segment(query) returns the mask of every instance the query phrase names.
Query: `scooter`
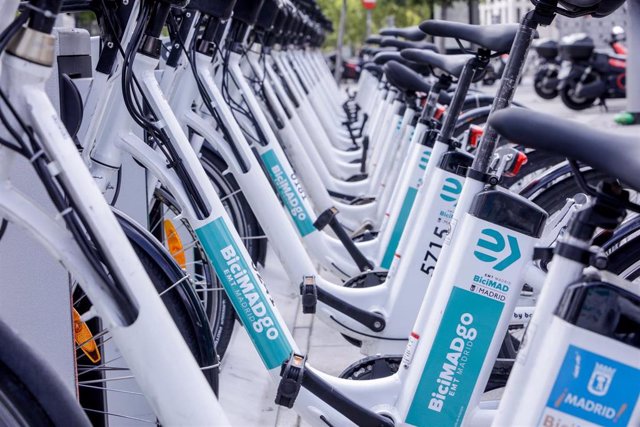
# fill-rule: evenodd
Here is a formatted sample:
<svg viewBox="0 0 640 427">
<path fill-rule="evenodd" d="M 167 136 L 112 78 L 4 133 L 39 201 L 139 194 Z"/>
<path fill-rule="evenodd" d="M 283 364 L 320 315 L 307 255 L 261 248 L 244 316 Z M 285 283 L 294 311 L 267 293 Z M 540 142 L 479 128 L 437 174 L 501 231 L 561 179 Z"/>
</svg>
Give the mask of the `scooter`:
<svg viewBox="0 0 640 427">
<path fill-rule="evenodd" d="M 559 51 L 557 42 L 549 39 L 540 41 L 534 48 L 538 56 L 536 67 L 537 71 L 534 77 L 534 89 L 537 95 L 546 100 L 555 99 L 558 95 L 558 89 L 559 81 L 558 77 L 560 69 L 561 61 L 558 56 Z"/>
<path fill-rule="evenodd" d="M 561 56 L 564 60 L 559 77 L 560 82 L 558 90 L 564 104 L 569 108 L 575 110 L 581 110 L 591 107 L 597 99 L 601 100 L 601 105 L 605 105 L 605 100 L 613 98 L 624 98 L 626 94 L 626 55 L 613 54 L 596 50 L 593 39 L 583 34 L 577 34 L 563 39 L 559 48 Z M 611 43 L 618 45 L 619 41 L 614 36 Z"/>
</svg>

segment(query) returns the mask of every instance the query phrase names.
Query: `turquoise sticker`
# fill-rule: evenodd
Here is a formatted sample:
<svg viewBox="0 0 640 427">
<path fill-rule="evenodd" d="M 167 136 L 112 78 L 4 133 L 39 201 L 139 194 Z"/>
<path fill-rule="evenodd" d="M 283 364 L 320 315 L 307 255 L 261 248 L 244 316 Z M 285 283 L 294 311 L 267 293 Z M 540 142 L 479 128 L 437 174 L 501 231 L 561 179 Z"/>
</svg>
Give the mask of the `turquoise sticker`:
<svg viewBox="0 0 640 427">
<path fill-rule="evenodd" d="M 474 254 L 477 259 L 483 262 L 492 263 L 498 260 L 498 257 L 485 252 L 489 251 L 495 254 L 501 254 L 507 247 L 508 241 L 508 254 L 499 262 L 492 267 L 499 272 L 504 270 L 518 260 L 521 255 L 517 238 L 511 235 L 506 235 L 507 239 L 498 231 L 490 228 L 486 228 L 481 231 L 485 238 L 480 238 L 477 243 L 478 247 L 487 251 L 475 250 Z"/>
<path fill-rule="evenodd" d="M 538 425 L 548 426 L 565 425 L 579 425 L 587 422 L 602 426 L 627 426 L 637 401 L 640 391 L 640 370 L 614 360 L 599 355 L 570 344 L 546 405 L 546 409 Z"/>
<path fill-rule="evenodd" d="M 410 187 L 407 191 L 396 222 L 393 229 L 391 236 L 381 263 L 381 267 L 388 270 L 393 260 L 395 252 L 397 248 L 404 230 L 417 194 L 417 188 Z"/>
<path fill-rule="evenodd" d="M 287 209 L 302 237 L 307 235 L 316 230 L 312 220 L 298 192 L 298 183 L 293 184 L 292 179 L 296 178 L 287 176 L 278 159 L 274 151 L 270 149 L 261 156 L 268 172 L 270 178 L 276 187 L 281 200 Z"/>
<path fill-rule="evenodd" d="M 292 351 L 290 344 L 276 320 L 271 301 L 258 282 L 260 276 L 244 257 L 223 219 L 220 217 L 195 231 L 212 263 L 218 277 L 243 324 L 268 369 L 276 368 L 289 358 Z"/>
<path fill-rule="evenodd" d="M 457 202 L 458 197 L 462 190 L 462 182 L 459 180 L 451 177 L 447 177 L 443 185 L 442 190 L 440 197 L 444 200 L 448 202 Z"/>
<path fill-rule="evenodd" d="M 420 158 L 418 167 L 422 170 L 426 170 L 427 165 L 429 161 L 431 154 L 431 150 L 427 149 L 425 150 L 424 150 Z"/>
<path fill-rule="evenodd" d="M 454 287 L 442 318 L 441 322 L 406 419 L 407 423 L 418 426 L 457 426 L 461 424 L 499 320 L 504 304 L 460 288 Z"/>
</svg>

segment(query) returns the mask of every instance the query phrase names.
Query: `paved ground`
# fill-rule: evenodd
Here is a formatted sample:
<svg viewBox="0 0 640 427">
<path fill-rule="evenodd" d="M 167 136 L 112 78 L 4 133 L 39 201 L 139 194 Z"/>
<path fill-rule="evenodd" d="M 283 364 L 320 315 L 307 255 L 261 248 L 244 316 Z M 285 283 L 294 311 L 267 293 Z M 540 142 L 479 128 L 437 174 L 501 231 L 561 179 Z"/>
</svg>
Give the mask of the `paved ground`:
<svg viewBox="0 0 640 427">
<path fill-rule="evenodd" d="M 289 427 L 305 425 L 294 412 L 274 404 L 275 386 L 269 379 L 257 354 L 251 345 L 247 334 L 238 326 L 229 351 L 223 363 L 223 370 L 221 380 L 221 402 L 234 426 L 272 426 Z M 308 354 L 308 361 L 315 367 L 329 374 L 337 375 L 347 366 L 361 357 L 358 351 L 344 340 L 340 335 L 320 321 L 314 321 L 312 317 L 301 313 L 297 291 L 297 284 L 289 283 L 274 253 L 270 252 L 267 258 L 267 267 L 263 272 L 263 276 L 299 347 Z M 624 100 L 614 100 L 609 102 L 609 112 L 597 107 L 577 113 L 565 108 L 560 100 L 546 101 L 538 98 L 525 80 L 515 99 L 533 110 L 543 111 L 561 117 L 571 118 L 583 123 L 602 129 L 606 128 L 637 136 L 640 126 L 620 128 L 613 121 L 614 114 L 624 110 Z M 489 92 L 493 88 L 483 88 Z"/>
</svg>

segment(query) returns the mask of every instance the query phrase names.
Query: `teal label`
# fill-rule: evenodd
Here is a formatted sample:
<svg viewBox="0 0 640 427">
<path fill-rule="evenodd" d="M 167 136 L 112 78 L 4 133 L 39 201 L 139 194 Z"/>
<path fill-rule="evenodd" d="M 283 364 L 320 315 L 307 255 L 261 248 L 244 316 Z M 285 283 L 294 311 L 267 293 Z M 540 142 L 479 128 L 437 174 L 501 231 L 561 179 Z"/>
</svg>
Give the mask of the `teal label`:
<svg viewBox="0 0 640 427">
<path fill-rule="evenodd" d="M 460 180 L 450 177 L 445 179 L 440 196 L 443 200 L 449 202 L 453 202 L 457 201 L 458 196 L 462 190 L 462 183 Z"/>
<path fill-rule="evenodd" d="M 545 410 L 538 425 L 553 427 L 561 425 L 588 426 L 594 425 L 611 427 L 628 425 L 640 392 L 640 370 L 628 365 L 572 345 L 568 349 L 552 390 L 547 401 Z"/>
<path fill-rule="evenodd" d="M 406 419 L 407 423 L 419 426 L 458 426 L 462 423 L 469 401 L 474 389 L 501 314 L 504 304 L 484 297 L 454 286 L 444 313 L 431 350 Z"/>
<path fill-rule="evenodd" d="M 426 170 L 427 165 L 429 161 L 431 154 L 431 150 L 427 149 L 425 150 L 424 150 L 419 160 L 418 168 L 419 167 L 422 171 Z"/>
<path fill-rule="evenodd" d="M 403 202 L 388 245 L 382 260 L 381 263 L 381 267 L 388 270 L 393 260 L 395 252 L 397 248 L 405 227 L 417 194 L 417 188 L 410 187 L 407 191 L 407 193 Z"/>
<path fill-rule="evenodd" d="M 499 271 L 503 271 L 519 259 L 521 255 L 516 237 L 509 235 L 504 236 L 499 231 L 489 228 L 487 228 L 481 231 L 486 238 L 480 238 L 477 243 L 477 247 L 483 249 L 474 251 L 475 257 L 482 262 L 495 263 L 493 269 Z"/>
<path fill-rule="evenodd" d="M 257 281 L 262 279 L 252 266 L 244 257 L 233 236 L 222 218 L 218 218 L 210 223 L 196 230 L 197 235 L 211 261 L 220 280 L 228 296 L 267 368 L 272 369 L 281 365 L 290 355 L 292 351 L 290 344 L 277 321 L 273 308 L 273 304 L 264 287 Z"/>
<path fill-rule="evenodd" d="M 287 209 L 302 237 L 306 236 L 315 230 L 312 220 L 308 212 L 303 203 L 300 193 L 305 197 L 300 185 L 297 181 L 295 174 L 291 176 L 287 176 L 273 150 L 269 150 L 261 156 L 268 172 L 270 178 L 276 187 L 281 200 Z"/>
</svg>

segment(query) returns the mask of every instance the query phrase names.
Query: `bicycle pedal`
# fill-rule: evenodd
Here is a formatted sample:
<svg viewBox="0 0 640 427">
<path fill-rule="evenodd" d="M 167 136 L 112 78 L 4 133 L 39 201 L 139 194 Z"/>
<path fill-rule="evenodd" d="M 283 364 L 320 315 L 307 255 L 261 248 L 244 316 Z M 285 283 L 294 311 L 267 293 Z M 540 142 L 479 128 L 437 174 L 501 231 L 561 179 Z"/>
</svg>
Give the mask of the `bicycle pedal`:
<svg viewBox="0 0 640 427">
<path fill-rule="evenodd" d="M 292 408 L 299 393 L 304 375 L 306 360 L 306 356 L 292 353 L 291 357 L 286 361 L 282 365 L 280 374 L 281 378 L 277 391 L 275 399 L 275 403 L 288 408 Z"/>
<path fill-rule="evenodd" d="M 315 276 L 304 276 L 303 281 L 300 286 L 300 293 L 302 297 L 302 310 L 304 314 L 312 314 L 316 313 L 316 307 L 318 299 L 317 289 Z"/>
</svg>

